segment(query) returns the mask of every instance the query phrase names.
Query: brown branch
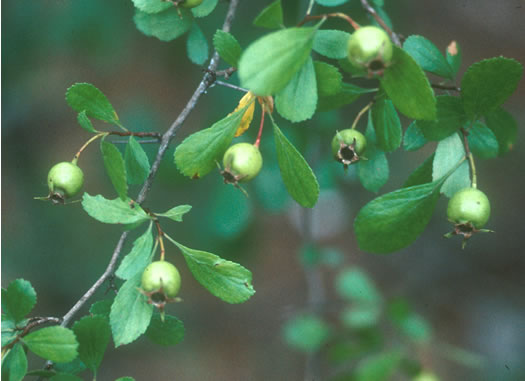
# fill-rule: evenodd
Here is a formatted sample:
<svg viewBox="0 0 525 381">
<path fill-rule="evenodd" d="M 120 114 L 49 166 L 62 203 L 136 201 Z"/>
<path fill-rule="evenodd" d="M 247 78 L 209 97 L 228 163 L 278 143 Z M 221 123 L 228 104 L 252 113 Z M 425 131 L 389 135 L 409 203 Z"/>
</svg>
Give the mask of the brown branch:
<svg viewBox="0 0 525 381">
<path fill-rule="evenodd" d="M 376 21 L 380 24 L 383 29 L 385 29 L 390 36 L 392 40 L 397 46 L 401 46 L 401 41 L 398 35 L 395 33 L 393 31 L 378 14 L 373 7 L 369 4 L 367 0 L 361 0 L 361 3 L 364 9 L 373 16 Z"/>
<path fill-rule="evenodd" d="M 41 325 L 52 322 L 53 323 L 60 324 L 62 319 L 54 317 L 35 317 L 30 319 L 27 325 L 23 328 L 21 333 L 17 335 L 17 337 L 10 343 L 2 347 L 2 353 L 4 353 L 8 350 L 12 348 L 18 341 L 29 333 L 33 329 Z"/>
<path fill-rule="evenodd" d="M 159 141 L 162 137 L 162 134 L 157 132 L 129 132 L 131 131 L 125 132 L 117 131 L 113 131 L 108 133 L 110 135 L 126 136 L 143 137 L 155 137 L 159 139 Z"/>
<path fill-rule="evenodd" d="M 336 18 L 341 18 L 348 22 L 353 28 L 355 30 L 359 29 L 360 27 L 358 23 L 354 21 L 351 17 L 343 13 L 337 12 L 339 13 L 332 13 L 317 15 L 311 15 L 307 14 L 302 21 L 297 24 L 297 28 L 303 25 L 307 22 L 309 21 L 321 19 L 325 19 L 329 17 Z"/>
</svg>

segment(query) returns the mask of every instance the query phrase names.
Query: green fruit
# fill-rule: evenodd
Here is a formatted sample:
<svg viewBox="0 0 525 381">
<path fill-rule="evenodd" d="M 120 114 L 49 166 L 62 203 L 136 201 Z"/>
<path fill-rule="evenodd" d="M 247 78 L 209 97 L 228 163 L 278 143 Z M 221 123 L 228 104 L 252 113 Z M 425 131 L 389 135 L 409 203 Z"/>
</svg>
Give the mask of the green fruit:
<svg viewBox="0 0 525 381">
<path fill-rule="evenodd" d="M 332 140 L 331 147 L 334 158 L 345 165 L 351 164 L 359 160 L 360 157 L 365 150 L 367 144 L 365 136 L 360 132 L 354 129 L 347 129 L 340 131 L 338 131 Z"/>
<path fill-rule="evenodd" d="M 393 48 L 392 43 L 387 33 L 381 28 L 373 26 L 366 26 L 360 28 L 353 33 L 348 43 L 348 59 L 354 66 L 368 70 L 369 76 L 381 75 L 392 59 L 393 53 Z"/>
<path fill-rule="evenodd" d="M 50 193 L 50 197 L 52 197 L 63 199 L 73 197 L 79 193 L 83 185 L 83 172 L 77 165 L 70 162 L 61 162 L 52 167 L 48 174 L 48 185 Z"/>
<path fill-rule="evenodd" d="M 202 5 L 203 0 L 186 0 L 179 4 L 184 8 L 193 8 L 199 6 L 201 3 Z"/>
<path fill-rule="evenodd" d="M 470 223 L 476 229 L 481 229 L 487 222 L 490 216 L 490 202 L 486 195 L 481 191 L 475 188 L 464 188 L 453 195 L 448 204 L 447 213 L 448 219 L 455 224 L 465 225 Z"/>
<path fill-rule="evenodd" d="M 160 261 L 156 261 L 147 266 L 142 275 L 141 282 L 141 286 L 142 290 L 148 293 L 154 293 L 159 292 L 162 288 L 162 292 L 166 298 L 174 298 L 180 290 L 181 282 L 180 274 L 175 266 L 168 262 L 162 260 Z"/>
<path fill-rule="evenodd" d="M 255 145 L 248 143 L 238 143 L 228 148 L 223 157 L 223 164 L 225 169 L 223 175 L 225 178 L 225 182 L 231 183 L 251 181 L 261 170 L 263 162 L 261 154 L 259 150 Z"/>
</svg>

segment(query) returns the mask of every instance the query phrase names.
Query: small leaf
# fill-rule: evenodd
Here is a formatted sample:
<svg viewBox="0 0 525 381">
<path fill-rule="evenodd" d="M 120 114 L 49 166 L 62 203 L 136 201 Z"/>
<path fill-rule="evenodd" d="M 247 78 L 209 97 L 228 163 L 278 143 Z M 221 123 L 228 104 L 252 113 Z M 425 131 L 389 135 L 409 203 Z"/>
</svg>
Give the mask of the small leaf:
<svg viewBox="0 0 525 381">
<path fill-rule="evenodd" d="M 312 353 L 318 351 L 328 340 L 331 334 L 331 329 L 324 321 L 313 315 L 301 315 L 289 320 L 285 325 L 283 329 L 284 337 L 288 345 L 303 352 Z"/>
<path fill-rule="evenodd" d="M 347 59 L 348 53 L 348 41 L 351 36 L 349 33 L 338 30 L 318 30 L 315 35 L 313 43 L 313 50 L 322 55 L 334 59 Z"/>
<path fill-rule="evenodd" d="M 429 157 L 418 167 L 410 174 L 408 178 L 403 185 L 403 188 L 411 187 L 412 186 L 419 185 L 432 182 L 432 178 L 433 164 L 435 153 L 434 153 Z"/>
<path fill-rule="evenodd" d="M 1 379 L 5 381 L 21 381 L 24 377 L 26 375 L 28 366 L 27 359 L 23 346 L 19 342 L 13 346 L 13 348 L 6 353 L 8 354 L 1 354 L 3 355 L 1 367 Z"/>
<path fill-rule="evenodd" d="M 219 54 L 221 58 L 233 67 L 238 67 L 238 62 L 242 53 L 242 49 L 239 43 L 235 37 L 230 33 L 221 30 L 217 30 L 213 38 L 213 44 L 215 48 Z"/>
<path fill-rule="evenodd" d="M 6 315 L 2 314 L 1 329 L 1 346 L 3 347 L 8 344 L 9 344 L 15 340 L 19 331 L 16 327 L 18 327 L 14 320 L 10 319 Z M 2 289 L 2 311 L 6 312 L 5 304 L 4 303 L 6 299 L 5 292 L 7 291 L 4 289 Z"/>
<path fill-rule="evenodd" d="M 187 40 L 187 50 L 188 58 L 194 63 L 198 65 L 203 65 L 208 58 L 209 54 L 209 49 L 207 40 L 199 26 L 194 22 L 191 27 Z"/>
<path fill-rule="evenodd" d="M 176 242 L 174 242 L 181 251 L 189 268 L 196 280 L 215 296 L 226 302 L 234 304 L 244 302 L 250 298 L 255 292 L 251 283 L 252 279 L 251 272 L 239 264 L 225 260 L 214 254 L 198 250 L 188 248 Z"/>
<path fill-rule="evenodd" d="M 395 150 L 400 146 L 402 139 L 402 129 L 399 117 L 391 101 L 387 99 L 385 99 L 375 102 L 371 110 L 371 116 L 373 121 L 373 125 L 377 139 L 377 144 L 384 152 L 391 152 Z"/>
<path fill-rule="evenodd" d="M 82 372 L 87 369 L 87 368 L 83 362 L 77 357 L 75 359 L 69 362 L 65 363 L 60 363 L 54 364 L 53 368 L 59 375 L 67 373 L 71 375 L 76 374 Z"/>
<path fill-rule="evenodd" d="M 253 42 L 242 55 L 239 62 L 239 76 L 242 86 L 249 89 L 258 96 L 265 96 L 274 94 L 282 90 L 295 74 L 299 71 L 310 56 L 314 37 L 317 27 L 303 27 L 301 28 L 290 28 L 271 33 Z"/>
<path fill-rule="evenodd" d="M 480 122 L 476 122 L 473 126 L 469 131 L 468 138 L 469 146 L 473 154 L 480 157 L 485 159 L 498 157 L 499 151 L 499 146 L 498 141 L 492 130 Z"/>
<path fill-rule="evenodd" d="M 216 161 L 220 159 L 230 144 L 241 122 L 245 109 L 242 109 L 213 124 L 210 128 L 199 131 L 186 138 L 177 148 L 174 155 L 175 163 L 180 172 L 184 175 L 193 178 L 198 178 L 204 176 L 216 167 Z"/>
<path fill-rule="evenodd" d="M 84 193 L 82 203 L 83 208 L 91 217 L 103 223 L 118 224 L 132 224 L 149 220 L 150 218 L 139 205 L 135 203 L 131 200 L 123 201 L 120 199 L 109 200 L 100 195 L 95 196 L 91 196 L 87 193 Z"/>
<path fill-rule="evenodd" d="M 204 0 L 200 5 L 196 7 L 191 9 L 192 13 L 193 13 L 194 17 L 200 18 L 205 17 L 212 13 L 216 6 L 218 2 L 218 0 Z"/>
<path fill-rule="evenodd" d="M 455 167 L 460 160 L 465 157 L 465 152 L 462 141 L 458 134 L 454 134 L 439 142 L 438 146 L 437 146 L 433 163 L 433 180 L 435 181 L 441 178 L 448 173 L 451 169 Z M 441 188 L 441 192 L 450 198 L 458 191 L 463 188 L 470 187 L 469 166 L 467 161 L 465 161 L 448 177 Z"/>
<path fill-rule="evenodd" d="M 351 306 L 344 309 L 341 315 L 341 319 L 344 325 L 352 329 L 356 329 L 360 330 L 369 328 L 373 328 L 378 322 L 380 318 L 381 314 L 381 310 L 379 306 L 374 304 L 356 304 Z"/>
<path fill-rule="evenodd" d="M 111 332 L 108 321 L 105 317 L 99 315 L 97 316 L 87 316 L 74 323 L 73 330 L 79 343 L 78 350 L 78 354 L 81 361 L 96 375 L 97 371 L 104 356 L 105 351 L 110 339 Z"/>
<path fill-rule="evenodd" d="M 333 7 L 341 5 L 349 1 L 350 0 L 316 0 L 316 4 L 317 3 L 323 6 L 329 7 Z"/>
<path fill-rule="evenodd" d="M 374 355 L 368 356 L 358 364 L 355 370 L 355 381 L 385 381 L 390 380 L 396 369 L 401 365 L 402 357 L 400 353 L 396 352 L 387 352 Z"/>
<path fill-rule="evenodd" d="M 451 135 L 464 125 L 468 119 L 463 107 L 461 98 L 447 95 L 442 95 L 437 97 L 437 118 L 433 121 L 417 121 L 417 125 L 421 130 L 425 138 L 432 141 L 439 141 Z"/>
<path fill-rule="evenodd" d="M 324 96 L 319 98 L 318 105 L 318 111 L 330 111 L 339 108 L 344 105 L 351 103 L 358 99 L 362 95 L 368 93 L 376 92 L 377 89 L 362 88 L 358 86 L 347 83 L 342 83 L 341 90 L 337 94 L 329 96 Z"/>
<path fill-rule="evenodd" d="M 320 61 L 314 61 L 314 65 L 317 85 L 317 89 L 319 96 L 327 96 L 334 95 L 340 92 L 342 87 L 342 76 L 337 67 Z"/>
<path fill-rule="evenodd" d="M 144 12 L 149 13 L 158 13 L 163 11 L 169 8 L 173 7 L 173 4 L 164 0 L 132 0 L 135 7 Z"/>
<path fill-rule="evenodd" d="M 488 128 L 490 128 L 496 137 L 499 148 L 499 156 L 503 155 L 512 149 L 517 139 L 517 129 L 518 131 L 517 123 L 513 116 L 502 108 L 498 108 L 493 112 L 485 116 L 485 120 Z"/>
<path fill-rule="evenodd" d="M 436 117 L 436 102 L 433 91 L 427 78 L 421 68 L 410 55 L 398 47 L 394 46 L 394 53 L 391 66 L 386 69 L 384 75 L 381 79 L 381 85 L 398 110 L 406 116 L 415 119 L 434 120 Z"/>
<path fill-rule="evenodd" d="M 335 288 L 338 294 L 342 297 L 353 303 L 359 303 L 380 304 L 382 301 L 381 295 L 376 288 L 373 282 L 365 272 L 358 268 L 349 268 L 340 272 L 337 277 L 335 283 Z"/>
<path fill-rule="evenodd" d="M 124 160 L 118 148 L 113 144 L 102 140 L 100 146 L 106 171 L 115 189 L 121 200 L 127 200 L 127 178 Z"/>
<path fill-rule="evenodd" d="M 180 36 L 189 31 L 193 23 L 193 16 L 190 10 L 183 8 L 170 7 L 169 9 L 155 14 L 150 14 L 137 10 L 134 17 L 134 21 L 138 30 L 147 36 L 152 36 L 158 38 L 159 40 L 168 42 Z M 178 11 L 180 11 L 181 15 L 180 17 Z"/>
<path fill-rule="evenodd" d="M 107 298 L 93 303 L 89 310 L 89 313 L 93 315 L 100 315 L 108 318 L 109 320 L 110 309 L 111 311 L 111 306 L 114 300 L 113 298 Z"/>
<path fill-rule="evenodd" d="M 406 300 L 402 299 L 397 299 L 390 303 L 388 310 L 388 315 L 395 325 L 407 336 L 417 342 L 425 342 L 429 340 L 431 336 L 431 328 L 429 323 L 420 315 L 414 312 Z"/>
<path fill-rule="evenodd" d="M 372 119 L 369 112 L 368 124 L 366 132 L 367 146 L 365 154 L 367 160 L 360 160 L 358 163 L 358 173 L 361 184 L 369 191 L 376 192 L 385 184 L 389 177 L 389 168 L 387 159 L 385 153 L 376 146 L 376 139 Z"/>
<path fill-rule="evenodd" d="M 47 360 L 63 363 L 71 361 L 77 357 L 78 353 L 77 351 L 78 343 L 73 332 L 69 329 L 58 326 L 53 326 L 40 329 L 29 334 L 23 338 L 23 341 L 33 353 Z"/>
<path fill-rule="evenodd" d="M 182 321 L 173 316 L 165 315 L 163 320 L 161 319 L 160 314 L 154 314 L 150 324 L 145 334 L 150 340 L 156 344 L 163 346 L 170 346 L 178 344 L 183 340 L 185 333 L 185 329 Z"/>
<path fill-rule="evenodd" d="M 404 134 L 403 143 L 403 148 L 407 151 L 416 151 L 422 147 L 428 142 L 423 133 L 416 122 L 417 121 L 413 121 L 408 127 Z"/>
<path fill-rule="evenodd" d="M 249 228 L 253 217 L 253 206 L 250 200 L 236 188 L 227 186 L 222 186 L 214 192 L 214 197 L 209 200 L 209 204 L 204 205 L 206 212 L 206 218 L 210 225 L 208 234 L 212 236 L 217 236 L 224 240 L 232 240 L 238 237 Z"/>
<path fill-rule="evenodd" d="M 10 283 L 5 291 L 2 288 L 2 307 L 3 313 L 7 314 L 8 317 L 16 322 L 18 322 L 31 312 L 36 303 L 36 292 L 29 281 L 22 279 L 16 279 Z"/>
<path fill-rule="evenodd" d="M 317 101 L 317 88 L 315 71 L 313 61 L 310 56 L 300 70 L 298 70 L 288 83 L 275 97 L 275 105 L 277 110 L 281 116 L 293 122 L 300 122 L 311 118 L 315 112 Z"/>
<path fill-rule="evenodd" d="M 301 206 L 311 208 L 316 204 L 319 194 L 319 185 L 313 172 L 304 158 L 284 135 L 276 124 L 272 120 L 274 131 L 274 136 L 277 156 L 282 178 L 288 192 Z"/>
<path fill-rule="evenodd" d="M 138 287 L 140 286 L 142 274 L 139 274 L 128 280 L 122 285 L 111 308 L 110 319 L 110 323 L 114 342 L 116 347 L 122 345 L 131 343 L 144 333 L 149 325 L 153 312 L 153 306 L 147 303 L 147 298 L 139 291 Z"/>
<path fill-rule="evenodd" d="M 133 248 L 131 250 L 123 259 L 115 274 L 117 276 L 122 279 L 127 280 L 142 272 L 151 262 L 153 255 L 153 236 L 151 232 L 152 225 L 151 222 L 145 233 L 136 239 L 133 244 Z"/>
<path fill-rule="evenodd" d="M 171 209 L 164 213 L 156 213 L 157 216 L 160 216 L 165 217 L 177 222 L 182 222 L 182 216 L 187 213 L 191 210 L 192 206 L 188 205 L 180 205 Z"/>
<path fill-rule="evenodd" d="M 507 100 L 516 89 L 522 75 L 523 67 L 520 63 L 513 59 L 501 57 L 486 59 L 473 64 L 467 70 L 461 81 L 461 95 L 465 110 L 471 119 L 475 119 L 480 116 L 487 114 L 495 110 Z"/>
<path fill-rule="evenodd" d="M 148 158 L 144 150 L 134 137 L 130 135 L 124 157 L 125 165 L 125 169 L 127 176 L 127 181 L 131 184 L 142 184 L 146 179 L 150 170 L 150 166 Z"/>
<path fill-rule="evenodd" d="M 87 83 L 76 83 L 67 90 L 66 95 L 66 100 L 70 107 L 79 113 L 84 111 L 87 116 L 111 123 L 119 123 L 119 119 L 113 107 L 105 95 L 97 88 L 91 84 Z"/>
<path fill-rule="evenodd" d="M 446 55 L 446 59 L 452 71 L 453 76 L 455 77 L 461 65 L 462 58 L 461 49 L 459 45 L 456 41 L 453 41 L 448 45 Z"/>
<path fill-rule="evenodd" d="M 77 120 L 81 127 L 87 131 L 91 133 L 97 133 L 92 124 L 86 113 L 86 110 L 82 110 L 84 111 L 79 112 L 77 116 Z"/>
<path fill-rule="evenodd" d="M 412 35 L 407 38 L 403 44 L 403 49 L 410 54 L 421 67 L 424 70 L 445 78 L 453 79 L 454 75 L 452 69 L 439 50 L 432 42 L 422 36 Z"/>
<path fill-rule="evenodd" d="M 271 29 L 275 29 L 279 28 L 283 26 L 283 12 L 281 2 L 281 0 L 277 0 L 272 3 L 263 9 L 257 16 L 253 22 L 253 25 L 260 27 Z"/>
</svg>

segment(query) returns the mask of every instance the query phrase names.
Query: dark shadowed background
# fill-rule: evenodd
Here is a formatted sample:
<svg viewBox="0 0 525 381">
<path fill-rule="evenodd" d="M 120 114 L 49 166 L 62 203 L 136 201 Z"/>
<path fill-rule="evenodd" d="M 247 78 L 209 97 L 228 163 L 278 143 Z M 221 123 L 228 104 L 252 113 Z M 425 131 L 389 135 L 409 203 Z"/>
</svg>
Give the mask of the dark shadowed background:
<svg viewBox="0 0 525 381">
<path fill-rule="evenodd" d="M 35 316 L 62 316 L 103 271 L 120 234 L 120 227 L 95 222 L 76 204 L 60 207 L 32 199 L 47 194 L 46 175 L 53 163 L 70 159 L 89 136 L 76 122 L 76 114 L 65 104 L 64 93 L 74 82 L 90 82 L 102 90 L 114 105 L 125 126 L 134 131 L 165 131 L 180 111 L 202 77 L 202 70 L 185 57 L 186 37 L 167 43 L 143 35 L 134 27 L 132 1 L 3 0 L 2 11 L 2 286 L 19 277 L 30 280 L 39 295 Z M 278 122 L 305 154 L 323 184 L 319 206 L 312 212 L 313 237 L 321 244 L 343 252 L 343 266 L 359 266 L 370 274 L 386 297 L 405 296 L 434 327 L 434 344 L 418 351 L 418 358 L 445 380 L 525 380 L 525 284 L 523 163 L 525 159 L 525 81 L 521 81 L 518 90 L 504 106 L 518 119 L 519 135 L 515 149 L 503 158 L 477 161 L 479 187 L 491 198 L 492 216 L 488 226 L 497 233 L 476 236 L 462 252 L 458 239 L 444 240 L 441 235 L 451 229 L 446 219 L 446 199 L 442 199 L 425 233 L 411 247 L 387 256 L 370 255 L 358 250 L 351 224 L 360 207 L 375 196 L 362 188 L 352 170 L 334 182 L 322 179 L 335 168 L 329 159 L 329 143 L 335 129 L 347 128 L 364 102 L 347 106 L 341 112 L 320 114 L 312 121 L 295 125 L 282 121 Z M 243 305 L 227 305 L 206 292 L 191 276 L 177 250 L 170 246 L 166 256 L 181 268 L 183 302 L 169 307 L 169 312 L 184 321 L 187 330 L 183 344 L 163 349 L 143 339 L 115 351 L 111 343 L 100 370 L 99 380 L 109 380 L 128 375 L 140 380 L 302 380 L 306 356 L 287 347 L 281 335 L 283 322 L 306 307 L 307 285 L 297 253 L 302 245 L 301 222 L 304 215 L 284 193 L 271 152 L 273 145 L 269 128 L 264 133 L 262 147 L 266 168 L 254 184 L 248 185 L 249 200 L 233 188 L 224 186 L 218 172 L 196 182 L 179 175 L 173 163 L 173 147 L 194 131 L 207 127 L 233 110 L 242 94 L 218 85 L 207 92 L 173 142 L 146 203 L 151 210 L 164 211 L 177 204 L 194 205 L 183 224 L 167 221 L 163 229 L 186 246 L 207 250 L 243 264 L 253 272 L 256 295 Z M 430 39 L 443 51 L 451 40 L 457 40 L 464 51 L 460 76 L 475 61 L 501 55 L 525 62 L 525 1 L 516 0 L 470 0 L 426 1 L 385 1 L 396 31 L 404 35 L 419 34 Z M 115 197 L 95 143 L 84 153 L 79 162 L 85 173 L 85 192 Z M 397 188 L 431 152 L 433 144 L 417 153 L 398 151 L 389 155 L 391 178 L 380 194 Z M 242 1 L 232 31 L 243 47 L 266 31 L 250 26 L 254 17 L 271 0 Z M 483 367 L 466 367 L 448 359 L 445 343 L 464 348 L 483 356 Z M 221 24 L 228 4 L 221 0 L 213 15 L 198 21 L 209 41 Z M 287 25 L 295 25 L 305 12 L 307 0 L 283 0 Z M 335 270 L 323 269 L 322 276 L 327 291 L 326 312 L 339 303 L 332 290 Z M 358 1 L 353 0 L 344 8 L 366 23 Z M 30 369 L 42 366 L 40 360 L 32 359 Z M 156 145 L 146 147 L 152 160 Z M 333 26 L 342 29 L 348 26 L 338 20 Z M 254 139 L 256 127 L 252 127 L 248 139 Z M 128 240 L 124 252 L 129 251 L 132 240 Z"/>
</svg>

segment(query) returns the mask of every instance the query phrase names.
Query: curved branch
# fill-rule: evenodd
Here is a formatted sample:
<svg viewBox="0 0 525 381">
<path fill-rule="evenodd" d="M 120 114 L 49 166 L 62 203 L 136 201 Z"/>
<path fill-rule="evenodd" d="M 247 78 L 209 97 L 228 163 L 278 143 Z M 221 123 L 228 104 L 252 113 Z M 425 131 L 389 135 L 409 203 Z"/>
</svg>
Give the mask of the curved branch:
<svg viewBox="0 0 525 381">
<path fill-rule="evenodd" d="M 383 29 L 385 29 L 390 36 L 395 45 L 400 46 L 401 46 L 401 41 L 398 35 L 390 28 L 388 26 L 375 10 L 368 2 L 367 0 L 361 0 L 361 3 L 364 9 L 373 16 L 376 21 L 380 24 Z"/>
</svg>

